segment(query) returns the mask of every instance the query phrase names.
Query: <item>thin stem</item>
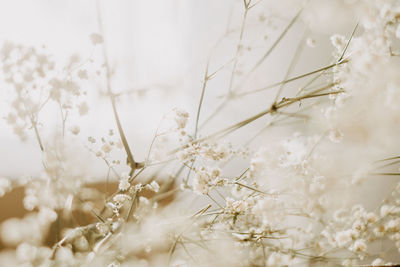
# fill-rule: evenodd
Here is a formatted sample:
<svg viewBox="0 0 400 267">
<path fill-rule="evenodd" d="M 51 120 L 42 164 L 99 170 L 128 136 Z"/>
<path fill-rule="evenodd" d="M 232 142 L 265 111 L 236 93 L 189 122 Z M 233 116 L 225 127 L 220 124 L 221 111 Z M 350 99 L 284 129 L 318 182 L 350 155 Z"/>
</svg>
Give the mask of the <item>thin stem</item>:
<svg viewBox="0 0 400 267">
<path fill-rule="evenodd" d="M 101 13 L 99 1 L 97 1 L 98 22 L 100 32 L 104 39 L 103 47 L 103 56 L 105 61 L 106 75 L 106 79 L 107 91 L 111 101 L 114 116 L 117 126 L 120 137 L 127 155 L 127 160 L 129 164 L 131 169 L 130 176 L 132 176 L 137 168 L 142 166 L 144 164 L 139 164 L 135 162 L 133 155 L 130 149 L 121 124 L 116 107 L 115 96 L 112 91 L 111 86 L 111 74 L 109 65 L 108 60 L 107 51 L 105 43 L 104 33 L 103 29 Z"/>
<path fill-rule="evenodd" d="M 298 13 L 293 18 L 284 30 L 280 35 L 275 41 L 272 45 L 262 57 L 254 66 L 250 72 L 251 73 L 255 71 L 264 61 L 271 53 L 279 43 L 296 21 L 302 12 L 303 8 L 298 11 Z"/>
</svg>

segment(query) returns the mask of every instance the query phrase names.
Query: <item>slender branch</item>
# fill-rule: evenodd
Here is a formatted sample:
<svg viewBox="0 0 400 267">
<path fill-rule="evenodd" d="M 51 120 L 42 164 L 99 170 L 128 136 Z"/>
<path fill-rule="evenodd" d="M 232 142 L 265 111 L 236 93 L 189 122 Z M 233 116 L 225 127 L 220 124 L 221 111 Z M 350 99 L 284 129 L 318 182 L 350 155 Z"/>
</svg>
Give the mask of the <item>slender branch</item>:
<svg viewBox="0 0 400 267">
<path fill-rule="evenodd" d="M 104 41 L 102 48 L 103 48 L 103 56 L 105 61 L 106 75 L 107 92 L 110 98 L 112 106 L 114 116 L 117 126 L 120 137 L 127 155 L 127 161 L 131 169 L 130 176 L 132 176 L 137 168 L 142 168 L 144 164 L 140 163 L 136 163 L 134 159 L 133 155 L 131 151 L 125 135 L 117 112 L 115 100 L 115 96 L 112 92 L 111 85 L 111 74 L 108 59 L 106 46 Z M 104 34 L 101 13 L 99 1 L 97 1 L 98 23 L 100 32 L 104 39 Z"/>
</svg>

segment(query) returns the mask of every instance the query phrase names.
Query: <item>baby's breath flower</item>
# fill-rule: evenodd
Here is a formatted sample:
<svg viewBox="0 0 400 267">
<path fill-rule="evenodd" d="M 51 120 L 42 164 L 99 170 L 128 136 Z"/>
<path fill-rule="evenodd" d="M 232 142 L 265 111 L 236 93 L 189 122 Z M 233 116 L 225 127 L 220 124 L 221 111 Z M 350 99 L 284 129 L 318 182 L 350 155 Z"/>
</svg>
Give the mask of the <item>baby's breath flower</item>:
<svg viewBox="0 0 400 267">
<path fill-rule="evenodd" d="M 340 231 L 336 233 L 335 238 L 336 241 L 338 246 L 341 247 L 343 247 L 347 245 L 352 239 L 352 231 L 350 230 L 346 230 L 344 231 Z"/>
<path fill-rule="evenodd" d="M 113 198 L 113 200 L 117 203 L 121 204 L 128 200 L 132 199 L 131 198 L 129 195 L 123 194 L 116 194 Z"/>
<path fill-rule="evenodd" d="M 119 188 L 121 191 L 125 191 L 129 189 L 131 185 L 130 186 L 129 180 L 129 176 L 127 179 L 123 177 L 122 176 L 119 182 Z"/>
<path fill-rule="evenodd" d="M 74 125 L 70 127 L 70 130 L 72 134 L 77 135 L 78 135 L 80 131 L 80 127 L 76 125 Z"/>
<path fill-rule="evenodd" d="M 88 77 L 87 70 L 83 69 L 79 70 L 77 74 L 80 79 L 86 79 L 84 80 L 88 79 Z"/>
<path fill-rule="evenodd" d="M 152 191 L 157 192 L 159 191 L 160 187 L 158 183 L 157 182 L 153 180 L 151 183 L 146 185 L 146 188 Z"/>
<path fill-rule="evenodd" d="M 112 149 L 112 145 L 111 147 L 108 143 L 105 143 L 101 148 L 102 151 L 107 154 L 108 153 L 110 153 Z"/>
<path fill-rule="evenodd" d="M 5 194 L 6 193 L 10 191 L 11 189 L 11 182 L 7 179 L 3 177 L 0 177 L 0 197 L 4 196 Z"/>
<path fill-rule="evenodd" d="M 309 36 L 306 40 L 307 47 L 308 46 L 312 48 L 314 48 L 316 46 L 316 42 L 315 39 L 314 39 L 310 37 Z"/>
<path fill-rule="evenodd" d="M 78 107 L 79 114 L 82 116 L 87 114 L 89 110 L 89 108 L 86 102 L 83 102 L 79 104 Z"/>
<path fill-rule="evenodd" d="M 173 109 L 174 113 L 174 119 L 177 125 L 177 129 L 181 129 L 185 128 L 189 118 L 189 113 L 181 109 L 175 108 Z"/>
<path fill-rule="evenodd" d="M 92 40 L 93 45 L 95 45 L 103 43 L 103 38 L 100 34 L 96 33 L 92 33 L 90 36 L 91 42 Z"/>
<path fill-rule="evenodd" d="M 366 252 L 367 248 L 367 246 L 365 240 L 361 239 L 357 239 L 349 249 L 354 252 Z"/>
</svg>

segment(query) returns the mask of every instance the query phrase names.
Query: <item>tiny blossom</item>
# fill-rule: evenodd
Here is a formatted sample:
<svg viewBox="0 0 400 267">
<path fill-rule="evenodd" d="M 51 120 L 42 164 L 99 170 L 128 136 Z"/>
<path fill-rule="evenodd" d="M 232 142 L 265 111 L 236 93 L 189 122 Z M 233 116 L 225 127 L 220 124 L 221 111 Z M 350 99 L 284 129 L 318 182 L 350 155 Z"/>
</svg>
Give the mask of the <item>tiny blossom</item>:
<svg viewBox="0 0 400 267">
<path fill-rule="evenodd" d="M 347 210 L 343 209 L 340 209 L 335 212 L 333 216 L 335 221 L 340 222 L 341 222 L 345 221 L 348 215 L 349 215 Z"/>
<path fill-rule="evenodd" d="M 155 181 L 150 182 L 152 183 L 146 185 L 146 188 L 152 191 L 157 192 L 158 192 L 160 188 L 159 184 Z"/>
<path fill-rule="evenodd" d="M 109 226 L 103 223 L 97 223 L 96 226 L 96 228 L 100 234 L 104 236 L 105 235 L 109 232 Z"/>
<path fill-rule="evenodd" d="M 28 210 L 32 210 L 37 206 L 39 201 L 37 197 L 33 194 L 28 194 L 30 195 L 26 195 L 23 201 L 24 205 L 24 207 Z"/>
<path fill-rule="evenodd" d="M 93 44 L 95 45 L 103 43 L 103 41 L 104 41 L 102 36 L 101 35 L 96 33 L 92 33 L 90 36 L 90 38 Z"/>
<path fill-rule="evenodd" d="M 39 212 L 38 219 L 41 223 L 41 224 L 45 224 L 49 222 L 54 222 L 57 218 L 57 213 L 53 210 L 46 207 L 41 207 Z"/>
<path fill-rule="evenodd" d="M 284 151 L 283 155 L 281 155 L 280 160 L 280 164 L 282 167 L 297 166 L 302 164 L 306 159 L 309 153 L 308 143 L 304 138 L 297 134 L 295 134 L 293 138 L 290 138 L 282 142 L 282 147 Z"/>
<path fill-rule="evenodd" d="M 131 185 L 130 186 L 129 180 L 129 176 L 128 178 L 122 177 L 121 178 L 119 182 L 119 189 L 123 191 L 125 191 L 129 189 Z"/>
<path fill-rule="evenodd" d="M 220 173 L 220 169 L 218 168 L 204 168 L 204 167 L 199 170 L 195 170 L 195 176 L 193 184 L 193 191 L 199 194 L 208 194 L 208 193 L 213 186 L 217 185 L 220 180 L 219 177 Z"/>
<path fill-rule="evenodd" d="M 141 196 L 139 198 L 139 202 L 143 204 L 147 205 L 151 202 L 148 200 L 148 198 Z"/>
<path fill-rule="evenodd" d="M 333 45 L 333 46 L 339 50 L 343 50 L 346 44 L 345 38 L 342 36 L 337 34 L 332 36 L 330 37 L 332 38 L 330 38 Z"/>
<path fill-rule="evenodd" d="M 112 148 L 113 147 L 108 144 L 106 142 L 101 148 L 102 151 L 106 153 L 107 153 L 111 152 Z"/>
<path fill-rule="evenodd" d="M 89 110 L 88 106 L 86 102 L 84 102 L 80 104 L 79 103 L 78 108 L 79 114 L 82 116 L 87 114 Z"/>
<path fill-rule="evenodd" d="M 347 245 L 352 239 L 352 232 L 351 230 L 347 230 L 345 231 L 341 231 L 336 233 L 335 238 L 336 241 L 338 246 L 341 247 L 343 247 Z"/>
<path fill-rule="evenodd" d="M 89 138 L 88 136 L 88 141 L 93 144 L 96 143 L 96 139 L 90 136 Z"/>
<path fill-rule="evenodd" d="M 376 258 L 371 264 L 373 266 L 381 266 L 385 265 L 385 261 L 380 258 Z"/>
<path fill-rule="evenodd" d="M 367 244 L 366 246 L 365 240 L 361 239 L 359 239 L 355 241 L 351 247 L 350 245 L 350 250 L 354 252 L 366 252 L 367 248 Z"/>
<path fill-rule="evenodd" d="M 113 199 L 116 203 L 123 203 L 128 200 L 132 198 L 128 195 L 124 194 L 118 194 L 114 196 Z"/>
<path fill-rule="evenodd" d="M 343 137 L 343 133 L 338 129 L 333 129 L 329 131 L 329 136 L 328 134 L 330 141 L 332 141 L 334 143 L 340 143 L 342 141 Z"/>
<path fill-rule="evenodd" d="M 387 222 L 385 226 L 386 230 L 389 231 L 393 231 L 391 232 L 398 231 L 400 230 L 400 218 L 396 218 L 398 219 L 393 219 Z"/>
<path fill-rule="evenodd" d="M 80 131 L 80 127 L 76 125 L 72 126 L 70 128 L 71 133 L 75 135 L 78 135 Z"/>
<path fill-rule="evenodd" d="M 83 70 L 79 70 L 77 74 L 80 79 L 88 79 L 88 77 L 87 70 L 81 69 Z"/>
<path fill-rule="evenodd" d="M 400 25 L 398 25 L 396 29 L 396 30 L 395 34 L 396 38 L 400 39 Z"/>
<path fill-rule="evenodd" d="M 389 215 L 390 213 L 391 215 L 391 213 L 394 208 L 394 206 L 384 205 L 383 205 L 380 210 L 380 215 L 383 217 L 385 217 Z"/>
<path fill-rule="evenodd" d="M 250 176 L 253 177 L 257 176 L 258 175 L 262 175 L 266 167 L 266 158 L 264 157 L 263 148 L 261 151 L 257 152 L 255 156 L 251 159 L 250 164 Z"/>
<path fill-rule="evenodd" d="M 10 191 L 11 189 L 11 182 L 7 179 L 3 177 L 0 177 L 0 197 L 4 196 L 5 194 L 6 193 Z"/>
<path fill-rule="evenodd" d="M 34 260 L 36 256 L 37 252 L 37 248 L 36 247 L 24 242 L 17 247 L 16 251 L 16 255 L 17 257 L 20 262 L 29 262 Z"/>
<path fill-rule="evenodd" d="M 183 110 L 176 108 L 173 109 L 174 115 L 174 121 L 175 121 L 177 125 L 177 129 L 181 129 L 185 128 L 189 118 L 189 113 Z"/>
<path fill-rule="evenodd" d="M 306 41 L 307 46 L 308 46 L 312 48 L 314 48 L 316 46 L 316 42 L 315 39 L 314 39 L 310 37 L 308 37 Z"/>
</svg>

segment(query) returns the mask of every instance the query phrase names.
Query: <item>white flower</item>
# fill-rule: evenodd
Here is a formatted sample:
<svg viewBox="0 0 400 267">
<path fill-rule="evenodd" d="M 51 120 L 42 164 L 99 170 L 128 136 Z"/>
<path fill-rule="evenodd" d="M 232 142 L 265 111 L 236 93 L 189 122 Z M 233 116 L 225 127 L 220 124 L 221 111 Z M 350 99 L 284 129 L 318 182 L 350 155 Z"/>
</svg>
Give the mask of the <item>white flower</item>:
<svg viewBox="0 0 400 267">
<path fill-rule="evenodd" d="M 88 75 L 86 70 L 82 69 L 83 70 L 79 70 L 77 74 L 80 79 L 88 79 Z"/>
<path fill-rule="evenodd" d="M 80 131 L 80 127 L 76 125 L 74 125 L 70 127 L 70 132 L 75 135 L 78 135 Z"/>
<path fill-rule="evenodd" d="M 45 207 L 41 207 L 38 216 L 38 220 L 40 223 L 44 225 L 48 223 L 54 222 L 57 218 L 57 213 L 53 210 L 49 208 Z"/>
<path fill-rule="evenodd" d="M 173 109 L 174 113 L 174 119 L 177 125 L 177 129 L 181 129 L 185 128 L 189 118 L 189 113 L 183 110 L 176 108 Z"/>
<path fill-rule="evenodd" d="M 347 245 L 352 239 L 352 231 L 350 230 L 344 230 L 346 231 L 341 231 L 337 233 L 336 232 L 335 239 L 338 246 L 339 247 L 343 247 Z"/>
<path fill-rule="evenodd" d="M 315 39 L 314 39 L 310 37 L 308 37 L 306 41 L 307 46 L 308 46 L 312 48 L 314 48 L 316 46 L 316 42 Z"/>
<path fill-rule="evenodd" d="M 392 210 L 394 210 L 394 206 L 384 205 L 383 204 L 380 210 L 380 213 L 381 217 L 385 217 L 391 214 Z"/>
<path fill-rule="evenodd" d="M 4 196 L 5 194 L 6 193 L 10 191 L 11 189 L 11 183 L 8 179 L 1 177 L 0 178 L 0 197 Z"/>
<path fill-rule="evenodd" d="M 78 111 L 81 116 L 86 115 L 88 113 L 89 109 L 89 108 L 86 102 L 82 102 L 82 103 L 78 105 Z"/>
<path fill-rule="evenodd" d="M 329 131 L 329 135 L 328 135 L 331 142 L 336 143 L 340 143 L 342 141 L 343 137 L 343 133 L 338 129 L 332 129 Z"/>
<path fill-rule="evenodd" d="M 130 187 L 129 178 L 127 179 L 122 178 L 119 183 L 119 188 L 121 191 L 125 191 L 129 189 Z"/>
<path fill-rule="evenodd" d="M 366 252 L 367 248 L 367 246 L 365 240 L 361 239 L 359 239 L 354 242 L 354 243 L 349 249 L 354 252 Z"/>
<path fill-rule="evenodd" d="M 198 194 L 208 194 L 210 189 L 214 186 L 218 184 L 219 181 L 220 169 L 216 168 L 212 168 L 212 169 L 203 167 L 199 170 L 195 170 L 195 175 L 193 183 L 193 191 Z"/>
<path fill-rule="evenodd" d="M 396 218 L 391 220 L 386 223 L 385 227 L 387 231 L 396 231 L 400 230 L 399 227 L 400 229 L 400 218 Z"/>
<path fill-rule="evenodd" d="M 95 45 L 103 43 L 103 41 L 104 41 L 102 36 L 101 35 L 96 33 L 92 33 L 90 36 L 90 38 L 93 44 Z"/>
<path fill-rule="evenodd" d="M 385 264 L 384 260 L 380 259 L 382 258 L 377 258 L 370 264 L 373 266 L 383 266 Z"/>
<path fill-rule="evenodd" d="M 160 188 L 159 184 L 155 181 L 150 182 L 152 183 L 146 185 L 146 188 L 152 191 L 157 192 L 158 192 Z"/>
<path fill-rule="evenodd" d="M 16 251 L 16 255 L 17 259 L 21 262 L 30 262 L 34 260 L 36 256 L 37 252 L 37 248 L 36 247 L 24 242 L 17 247 Z"/>
<path fill-rule="evenodd" d="M 112 148 L 109 144 L 105 143 L 101 148 L 103 152 L 104 151 L 106 153 L 107 153 L 111 152 Z"/>
<path fill-rule="evenodd" d="M 121 204 L 125 202 L 125 201 L 130 199 L 132 198 L 128 195 L 124 194 L 118 194 L 114 196 L 113 199 L 116 203 Z"/>
<path fill-rule="evenodd" d="M 346 41 L 344 37 L 340 35 L 336 34 L 330 37 L 331 42 L 336 49 L 340 51 L 342 51 L 344 48 L 346 44 Z"/>
</svg>

